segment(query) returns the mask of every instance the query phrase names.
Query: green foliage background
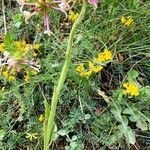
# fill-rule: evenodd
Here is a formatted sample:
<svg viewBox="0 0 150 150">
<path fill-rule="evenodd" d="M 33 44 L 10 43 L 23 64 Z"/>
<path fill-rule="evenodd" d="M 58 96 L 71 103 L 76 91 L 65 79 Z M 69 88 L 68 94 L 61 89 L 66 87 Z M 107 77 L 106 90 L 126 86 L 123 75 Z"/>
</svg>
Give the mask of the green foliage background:
<svg viewBox="0 0 150 150">
<path fill-rule="evenodd" d="M 85 19 L 78 29 L 76 35 L 73 47 L 74 48 L 72 62 L 59 102 L 57 110 L 55 131 L 54 134 L 54 142 L 51 149 L 56 150 L 66 149 L 73 150 L 92 150 L 114 148 L 118 148 L 122 149 L 133 148 L 133 144 L 135 139 L 141 148 L 150 146 L 149 136 L 150 110 L 149 105 L 150 89 L 149 85 L 150 79 L 149 75 L 150 71 L 150 41 L 150 2 L 137 0 L 122 0 L 121 2 L 117 0 L 101 0 L 95 13 L 89 5 L 87 10 Z M 72 24 L 68 22 L 64 15 L 54 11 L 50 11 L 49 15 L 50 19 L 50 26 L 53 33 L 50 37 L 43 33 L 44 29 L 42 19 L 40 15 L 31 18 L 29 24 L 25 24 L 18 7 L 14 1 L 5 1 L 6 10 L 7 27 L 9 32 L 16 40 L 20 39 L 24 39 L 29 43 L 41 43 L 42 45 L 38 52 L 38 57 L 41 67 L 40 73 L 31 78 L 31 82 L 27 84 L 20 79 L 10 82 L 6 81 L 0 75 L 0 89 L 5 85 L 5 90 L 0 92 L 0 149 L 5 150 L 9 149 L 11 150 L 28 149 L 42 150 L 43 136 L 42 124 L 38 120 L 39 115 L 44 113 L 44 98 L 50 103 L 54 85 L 57 81 L 63 64 L 66 48 L 68 36 Z M 97 53 L 101 52 L 106 47 L 112 51 L 114 57 L 112 62 L 108 64 L 101 73 L 95 74 L 88 79 L 82 78 L 75 72 L 76 65 L 87 61 L 95 57 Z M 140 96 L 136 97 L 126 97 L 121 94 L 121 90 L 122 82 L 127 79 L 136 81 L 140 88 Z M 132 16 L 135 22 L 133 26 L 127 28 L 121 25 L 120 20 L 121 16 Z M 26 132 L 38 132 L 38 139 L 32 142 L 25 138 Z M 101 96 L 96 92 L 99 88 L 110 98 L 110 104 L 107 104 Z M 3 15 L 0 10 L 0 31 L 3 35 Z M 75 11 L 81 10 L 79 6 L 76 6 Z"/>
</svg>

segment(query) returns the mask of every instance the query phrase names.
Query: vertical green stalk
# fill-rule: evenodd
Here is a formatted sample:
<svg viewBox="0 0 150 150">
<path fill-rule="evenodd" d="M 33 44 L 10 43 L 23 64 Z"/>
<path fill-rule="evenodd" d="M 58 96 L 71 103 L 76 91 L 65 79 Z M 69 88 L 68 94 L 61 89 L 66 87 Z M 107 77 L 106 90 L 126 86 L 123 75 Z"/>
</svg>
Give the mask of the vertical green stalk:
<svg viewBox="0 0 150 150">
<path fill-rule="evenodd" d="M 50 112 L 49 110 L 47 102 L 45 102 L 45 118 L 44 133 L 44 150 L 48 150 L 49 144 L 51 141 L 52 136 L 54 127 L 54 122 L 56 110 L 57 105 L 61 90 L 64 84 L 65 78 L 66 80 L 66 75 L 71 62 L 72 48 L 73 41 L 75 33 L 76 30 L 78 26 L 81 22 L 84 17 L 85 12 L 86 8 L 86 0 L 83 0 L 82 8 L 78 18 L 74 23 L 71 30 L 69 37 L 67 48 L 65 59 L 65 60 L 60 76 L 57 86 L 54 89 L 53 95 L 52 98 Z"/>
</svg>

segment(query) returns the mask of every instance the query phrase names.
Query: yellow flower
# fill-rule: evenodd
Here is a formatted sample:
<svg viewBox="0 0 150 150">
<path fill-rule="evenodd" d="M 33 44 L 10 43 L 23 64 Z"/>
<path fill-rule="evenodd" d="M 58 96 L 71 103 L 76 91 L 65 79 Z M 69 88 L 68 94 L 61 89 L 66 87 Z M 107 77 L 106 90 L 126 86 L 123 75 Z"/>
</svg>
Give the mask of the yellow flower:
<svg viewBox="0 0 150 150">
<path fill-rule="evenodd" d="M 96 73 L 102 70 L 103 67 L 98 65 L 96 66 L 93 62 L 89 61 L 88 64 L 89 62 L 89 70 L 92 72 Z"/>
<path fill-rule="evenodd" d="M 4 45 L 5 47 L 4 43 L 0 43 L 0 52 L 3 52 L 4 50 Z"/>
<path fill-rule="evenodd" d="M 112 54 L 110 50 L 106 49 L 104 49 L 104 52 L 99 53 L 97 58 L 96 61 L 100 63 L 107 61 L 112 59 Z"/>
<path fill-rule="evenodd" d="M 37 55 L 37 53 L 35 52 L 33 52 L 33 57 L 36 57 Z"/>
<path fill-rule="evenodd" d="M 81 72 L 85 70 L 83 64 L 79 64 L 76 69 L 77 72 Z"/>
<path fill-rule="evenodd" d="M 40 45 L 41 44 L 26 44 L 26 41 L 22 40 L 20 41 L 15 41 L 15 45 L 19 51 L 20 50 L 22 52 L 26 52 L 26 51 L 35 49 L 39 49 Z"/>
<path fill-rule="evenodd" d="M 11 75 L 10 75 L 8 79 L 11 80 L 15 80 L 15 76 Z"/>
<path fill-rule="evenodd" d="M 88 67 L 86 70 L 83 65 L 83 64 L 78 65 L 76 69 L 76 71 L 81 75 L 79 76 L 85 77 L 89 77 L 92 73 L 96 73 L 102 70 L 103 68 L 103 66 L 99 66 L 101 65 L 96 63 L 102 63 L 104 62 L 112 59 L 112 54 L 110 50 L 106 49 L 104 49 L 104 52 L 99 53 L 97 59 L 96 57 L 93 61 L 89 61 L 88 63 Z"/>
<path fill-rule="evenodd" d="M 27 83 L 29 83 L 30 78 L 28 74 L 27 74 L 25 75 L 24 76 L 24 81 Z"/>
<path fill-rule="evenodd" d="M 70 10 L 69 12 L 68 19 L 69 21 L 73 22 L 78 18 L 79 14 L 74 12 L 75 11 Z"/>
<path fill-rule="evenodd" d="M 126 17 L 122 16 L 121 18 L 121 22 L 123 25 L 128 27 L 134 24 L 134 21 L 132 17 L 130 16 Z"/>
<path fill-rule="evenodd" d="M 92 73 L 92 71 L 90 70 L 89 71 L 85 71 L 78 73 L 81 75 L 79 76 L 85 77 L 89 77 Z"/>
<path fill-rule="evenodd" d="M 39 49 L 40 48 L 40 44 L 32 44 L 32 48 L 35 49 Z"/>
<path fill-rule="evenodd" d="M 26 50 L 35 49 L 39 49 L 40 45 L 41 44 L 26 44 Z"/>
<path fill-rule="evenodd" d="M 13 67 L 10 72 L 10 74 L 15 75 L 16 73 L 16 71 Z"/>
<path fill-rule="evenodd" d="M 26 50 L 26 41 L 22 40 L 20 41 L 15 41 L 15 45 L 17 48 L 19 50 L 23 52 L 27 51 Z"/>
<path fill-rule="evenodd" d="M 102 70 L 103 67 L 99 66 L 100 65 L 95 65 L 93 62 L 89 61 L 88 64 L 88 68 L 86 71 L 85 69 L 83 65 L 84 64 L 79 64 L 81 65 L 77 66 L 76 71 L 81 75 L 79 76 L 85 77 L 89 77 L 92 73 L 96 73 Z"/>
<path fill-rule="evenodd" d="M 3 71 L 2 74 L 4 77 L 10 81 L 11 80 L 15 80 L 15 75 L 10 74 L 7 70 L 5 71 Z"/>
<path fill-rule="evenodd" d="M 123 94 L 128 94 L 132 96 L 138 96 L 139 94 L 138 88 L 135 83 L 131 82 L 127 82 L 123 84 L 123 87 L 126 89 L 123 90 Z"/>
<path fill-rule="evenodd" d="M 3 71 L 2 74 L 5 78 L 8 78 L 9 76 L 8 71 Z"/>
<path fill-rule="evenodd" d="M 91 70 L 87 71 L 85 69 L 83 65 L 84 64 L 79 64 L 76 69 L 76 71 L 81 75 L 79 76 L 85 77 L 89 77 L 92 73 L 92 71 Z"/>
<path fill-rule="evenodd" d="M 30 141 L 34 141 L 32 140 L 37 139 L 37 133 L 26 133 L 26 138 L 30 140 Z"/>
<path fill-rule="evenodd" d="M 108 61 L 106 60 L 111 60 L 112 58 L 112 54 L 110 50 L 106 49 L 104 49 L 105 60 Z"/>
<path fill-rule="evenodd" d="M 44 120 L 44 116 L 45 115 L 41 114 L 38 119 L 40 121 L 38 122 L 43 122 Z"/>
<path fill-rule="evenodd" d="M 37 71 L 33 70 L 31 70 L 31 75 L 36 75 L 37 73 Z"/>
</svg>

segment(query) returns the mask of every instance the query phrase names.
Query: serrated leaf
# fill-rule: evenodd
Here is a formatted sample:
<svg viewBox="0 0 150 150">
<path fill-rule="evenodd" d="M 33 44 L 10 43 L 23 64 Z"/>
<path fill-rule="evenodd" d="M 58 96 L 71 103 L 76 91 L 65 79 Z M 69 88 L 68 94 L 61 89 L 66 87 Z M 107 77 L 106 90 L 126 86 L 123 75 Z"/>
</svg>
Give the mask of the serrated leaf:
<svg viewBox="0 0 150 150">
<path fill-rule="evenodd" d="M 122 107 L 119 105 L 110 105 L 112 106 L 111 109 L 112 114 L 114 115 L 117 121 L 121 122 L 122 118 L 121 117 Z"/>
<path fill-rule="evenodd" d="M 126 125 L 122 124 L 118 126 L 119 130 L 123 133 L 126 138 L 127 142 L 134 145 L 136 141 L 134 132 L 132 130 L 129 126 L 124 126 Z"/>
<path fill-rule="evenodd" d="M 146 122 L 142 122 L 141 124 L 141 122 L 137 122 L 136 125 L 137 127 L 144 131 L 147 130 L 148 130 L 148 126 Z"/>
<path fill-rule="evenodd" d="M 119 130 L 117 131 L 113 134 L 110 136 L 109 137 L 106 142 L 105 144 L 107 145 L 111 145 L 115 143 L 115 142 L 119 140 L 123 137 L 123 133 Z"/>
<path fill-rule="evenodd" d="M 126 104 L 128 108 L 127 108 L 122 112 L 125 114 L 129 114 L 130 115 L 129 119 L 133 122 L 136 122 L 136 126 L 142 130 L 145 131 L 143 130 L 148 130 L 148 126 L 146 122 L 147 121 L 149 121 L 147 117 L 143 114 L 138 111 L 133 107 L 130 107 L 126 102 Z"/>
<path fill-rule="evenodd" d="M 146 86 L 139 89 L 141 90 L 138 92 L 142 93 L 139 95 L 139 100 L 140 100 L 145 103 L 146 102 L 150 103 L 149 102 L 150 96 L 150 86 Z"/>
<path fill-rule="evenodd" d="M 122 99 L 123 95 L 122 89 L 118 89 L 114 91 L 113 94 L 113 99 L 121 104 L 122 103 Z"/>
<path fill-rule="evenodd" d="M 123 133 L 126 138 L 127 142 L 131 144 L 135 144 L 135 136 L 131 129 L 128 125 L 128 118 L 127 120 L 126 116 L 122 116 L 121 114 L 122 110 L 121 106 L 114 101 L 111 102 L 113 102 L 112 106 L 113 106 L 111 109 L 111 111 L 115 117 L 116 120 L 122 124 L 118 126 L 119 130 Z"/>
</svg>

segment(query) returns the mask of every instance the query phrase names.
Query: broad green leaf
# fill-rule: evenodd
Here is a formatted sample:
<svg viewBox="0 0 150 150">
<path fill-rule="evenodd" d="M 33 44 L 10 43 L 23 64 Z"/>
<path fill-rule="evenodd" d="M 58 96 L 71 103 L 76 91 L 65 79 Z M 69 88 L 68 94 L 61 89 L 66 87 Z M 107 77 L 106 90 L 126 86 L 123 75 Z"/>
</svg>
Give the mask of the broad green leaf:
<svg viewBox="0 0 150 150">
<path fill-rule="evenodd" d="M 13 25 L 17 28 L 19 28 L 21 26 L 22 22 L 18 22 Z"/>
<path fill-rule="evenodd" d="M 69 133 L 65 130 L 62 129 L 57 132 L 57 133 L 62 136 L 64 136 L 68 134 Z"/>
<path fill-rule="evenodd" d="M 55 141 L 59 136 L 57 132 L 57 125 L 55 123 L 54 130 L 52 136 L 51 141 Z"/>
</svg>

